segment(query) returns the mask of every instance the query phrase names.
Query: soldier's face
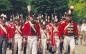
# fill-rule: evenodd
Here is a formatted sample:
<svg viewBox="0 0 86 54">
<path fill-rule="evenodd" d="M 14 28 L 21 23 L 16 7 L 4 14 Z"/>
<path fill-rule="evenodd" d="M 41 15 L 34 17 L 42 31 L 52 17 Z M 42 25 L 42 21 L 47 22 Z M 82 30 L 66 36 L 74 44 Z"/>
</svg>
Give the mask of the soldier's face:
<svg viewBox="0 0 86 54">
<path fill-rule="evenodd" d="M 68 17 L 70 18 L 71 21 L 73 17 L 72 16 Z"/>
<path fill-rule="evenodd" d="M 15 24 L 18 25 L 18 21 L 15 21 Z"/>
<path fill-rule="evenodd" d="M 72 19 L 72 17 L 70 16 L 66 16 L 66 20 L 69 21 L 73 20 Z"/>
</svg>

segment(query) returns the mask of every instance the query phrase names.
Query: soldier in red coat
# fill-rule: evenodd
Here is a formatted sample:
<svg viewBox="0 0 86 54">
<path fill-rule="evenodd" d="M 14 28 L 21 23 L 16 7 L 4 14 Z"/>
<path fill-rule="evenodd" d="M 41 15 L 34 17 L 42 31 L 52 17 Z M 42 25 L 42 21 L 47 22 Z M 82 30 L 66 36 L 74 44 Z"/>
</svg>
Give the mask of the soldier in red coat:
<svg viewBox="0 0 86 54">
<path fill-rule="evenodd" d="M 12 49 L 12 54 L 13 52 L 14 38 L 13 40 L 15 33 L 15 27 L 14 23 L 12 19 L 9 20 L 11 21 L 6 22 L 6 27 L 7 33 L 8 45 L 9 49 Z"/>
<path fill-rule="evenodd" d="M 53 49 L 55 48 L 55 40 L 53 30 L 54 30 L 53 23 L 52 24 L 51 19 L 48 18 L 48 23 L 46 27 L 47 31 L 47 33 L 48 41 L 47 41 L 49 45 L 50 42 L 51 46 L 51 49 L 49 51 L 53 54 L 54 53 Z M 50 48 L 50 47 L 49 46 L 49 48 Z"/>
<path fill-rule="evenodd" d="M 6 52 L 6 37 L 7 31 L 4 25 L 5 25 L 2 19 L 0 19 L 0 54 L 5 54 Z M 3 49 L 2 50 L 2 48 L 3 48 Z"/>
<path fill-rule="evenodd" d="M 13 38 L 15 34 L 15 28 L 14 24 L 12 20 L 11 20 L 7 22 L 6 23 L 6 27 L 7 33 L 8 45 L 9 49 L 12 49 L 12 54 L 13 52 L 13 47 L 14 43 Z"/>
<path fill-rule="evenodd" d="M 54 23 L 54 28 L 53 32 L 55 40 L 56 53 L 59 54 L 60 54 L 60 42 L 59 33 L 58 29 L 59 23 L 60 22 L 56 21 Z"/>
<path fill-rule="evenodd" d="M 64 38 L 64 54 L 67 54 L 68 48 L 68 44 L 70 47 L 70 54 L 74 54 L 75 50 L 75 39 L 73 38 L 78 37 L 78 34 L 77 23 L 72 20 L 73 16 L 69 14 L 66 14 L 66 20 L 65 20 L 62 22 L 61 23 L 59 26 L 59 35 L 61 38 L 63 34 Z"/>
<path fill-rule="evenodd" d="M 30 26 L 29 19 L 27 19 L 22 28 L 23 41 L 23 46 L 24 54 L 26 54 L 27 41 L 28 37 L 29 35 L 30 37 L 30 30 L 31 32 Z"/>
<path fill-rule="evenodd" d="M 27 18 L 29 19 L 25 22 L 23 30 L 23 34 L 26 38 L 27 36 L 27 45 L 26 54 L 37 54 L 37 40 L 41 39 L 40 38 L 40 26 L 38 22 L 33 20 L 32 18 Z"/>
<path fill-rule="evenodd" d="M 43 53 L 42 50 L 41 46 L 42 48 L 41 43 L 42 43 L 41 40 L 41 34 L 42 36 L 41 31 L 41 25 L 40 24 L 38 16 L 35 20 L 34 18 L 35 21 L 33 22 L 35 23 L 34 26 L 36 30 L 36 35 L 38 36 L 37 40 L 38 38 L 37 43 L 38 44 L 37 47 L 38 47 L 37 50 L 37 54 L 39 54 Z"/>
</svg>

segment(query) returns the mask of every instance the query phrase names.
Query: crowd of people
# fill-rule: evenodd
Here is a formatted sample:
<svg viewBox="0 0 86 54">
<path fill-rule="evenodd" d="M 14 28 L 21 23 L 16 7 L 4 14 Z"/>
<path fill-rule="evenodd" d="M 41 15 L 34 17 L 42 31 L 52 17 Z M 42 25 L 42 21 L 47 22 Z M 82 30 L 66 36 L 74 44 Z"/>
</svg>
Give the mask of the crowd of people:
<svg viewBox="0 0 86 54">
<path fill-rule="evenodd" d="M 62 18 L 59 22 L 57 16 L 53 17 L 53 18 L 49 16 L 46 17 L 45 15 L 45 18 L 43 17 L 42 16 L 40 21 L 40 16 L 28 16 L 24 23 L 21 23 L 23 22 L 19 19 L 21 18 L 16 18 L 14 19 L 10 18 L 10 21 L 4 21 L 2 18 L 4 17 L 0 17 L 0 54 L 6 54 L 7 47 L 8 48 L 12 50 L 12 54 L 22 54 L 22 50 L 24 53 L 25 54 L 46 54 L 46 51 L 50 52 L 47 54 L 62 54 L 62 53 L 66 54 L 70 53 L 68 54 L 75 54 L 75 44 L 76 46 L 75 41 L 76 43 L 75 39 L 76 41 L 79 37 L 78 24 L 72 20 L 73 16 L 74 15 L 70 14 L 66 13 L 64 17 L 65 18 Z M 81 29 L 82 31 L 85 30 L 84 33 L 84 35 L 83 35 L 85 43 L 86 43 L 86 36 L 85 38 L 86 33 L 86 26 L 82 25 L 82 27 L 84 26 L 85 28 Z"/>
</svg>

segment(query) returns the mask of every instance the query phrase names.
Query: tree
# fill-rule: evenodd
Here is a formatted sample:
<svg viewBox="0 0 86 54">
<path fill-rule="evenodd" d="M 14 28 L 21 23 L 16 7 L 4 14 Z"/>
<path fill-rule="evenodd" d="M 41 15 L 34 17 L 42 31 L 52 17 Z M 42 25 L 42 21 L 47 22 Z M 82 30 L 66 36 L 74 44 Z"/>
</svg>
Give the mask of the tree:
<svg viewBox="0 0 86 54">
<path fill-rule="evenodd" d="M 27 7 L 26 9 L 27 5 L 26 2 L 23 0 L 10 0 L 11 3 L 13 7 L 12 6 L 13 10 L 13 13 L 25 13 L 27 9 Z"/>
<path fill-rule="evenodd" d="M 58 12 L 58 13 L 63 13 L 65 10 L 67 10 L 68 5 L 67 5 L 67 2 L 68 2 L 67 0 L 27 0 L 29 5 L 30 4 L 32 6 L 32 10 L 34 13 L 48 13 L 49 11 L 50 13 L 57 13 Z M 60 12 L 59 12 L 60 11 Z"/>
<path fill-rule="evenodd" d="M 2 12 L 7 11 L 12 9 L 12 6 L 9 0 L 0 0 L 0 12 Z"/>
<path fill-rule="evenodd" d="M 75 7 L 74 10 L 74 15 L 77 17 L 82 18 L 86 18 L 86 0 L 69 0 L 69 5 L 68 3 L 69 6 L 72 5 Z"/>
</svg>

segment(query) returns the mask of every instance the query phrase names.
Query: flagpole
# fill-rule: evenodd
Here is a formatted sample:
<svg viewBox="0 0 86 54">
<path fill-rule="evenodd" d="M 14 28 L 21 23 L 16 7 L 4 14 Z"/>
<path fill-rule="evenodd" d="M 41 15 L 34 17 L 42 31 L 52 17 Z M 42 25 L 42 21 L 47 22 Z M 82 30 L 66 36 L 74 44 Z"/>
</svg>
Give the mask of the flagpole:
<svg viewBox="0 0 86 54">
<path fill-rule="evenodd" d="M 31 9 L 31 5 L 29 5 L 27 6 L 28 12 L 29 17 L 30 15 Z"/>
</svg>

